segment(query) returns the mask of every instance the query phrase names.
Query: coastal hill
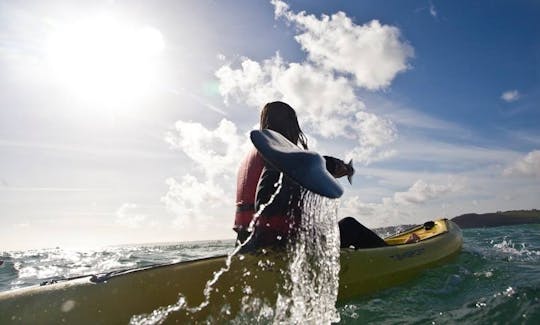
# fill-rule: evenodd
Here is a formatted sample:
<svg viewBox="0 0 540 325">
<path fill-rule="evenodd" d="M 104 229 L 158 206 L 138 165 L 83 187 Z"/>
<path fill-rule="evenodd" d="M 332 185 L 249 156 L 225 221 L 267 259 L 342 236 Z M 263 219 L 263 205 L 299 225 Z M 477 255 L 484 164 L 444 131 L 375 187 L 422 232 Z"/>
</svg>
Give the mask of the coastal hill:
<svg viewBox="0 0 540 325">
<path fill-rule="evenodd" d="M 540 210 L 534 209 L 532 210 L 526 210 L 504 211 L 506 212 L 499 211 L 495 213 L 474 214 L 476 213 L 464 214 L 451 219 L 463 229 L 468 228 L 491 227 L 515 225 L 520 224 L 533 224 L 540 223 Z"/>
</svg>

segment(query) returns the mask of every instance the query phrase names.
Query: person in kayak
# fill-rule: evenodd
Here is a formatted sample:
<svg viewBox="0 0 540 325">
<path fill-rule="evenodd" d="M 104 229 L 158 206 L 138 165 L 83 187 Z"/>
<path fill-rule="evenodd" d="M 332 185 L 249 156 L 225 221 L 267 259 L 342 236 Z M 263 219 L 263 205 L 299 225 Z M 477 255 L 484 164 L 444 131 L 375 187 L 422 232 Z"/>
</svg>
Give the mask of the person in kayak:
<svg viewBox="0 0 540 325">
<path fill-rule="evenodd" d="M 234 229 L 237 233 L 237 243 L 244 243 L 254 229 L 253 237 L 244 247 L 248 250 L 264 247 L 283 247 L 295 233 L 300 223 L 301 210 L 301 190 L 300 186 L 284 175 L 281 184 L 281 189 L 269 205 L 265 207 L 251 230 L 249 227 L 255 213 L 261 205 L 267 204 L 276 191 L 275 185 L 279 180 L 280 172 L 264 162 L 254 147 L 246 156 L 239 167 L 237 178 L 236 211 Z M 260 129 L 269 129 L 280 133 L 293 143 L 307 149 L 307 140 L 299 125 L 295 109 L 283 102 L 278 101 L 265 104 L 261 112 L 260 119 Z M 355 219 L 350 216 L 339 221 L 341 247 L 367 248 L 385 246 L 384 240 L 362 225 Z M 339 159 L 324 155 L 327 170 L 335 177 L 352 176 L 352 166 Z"/>
</svg>

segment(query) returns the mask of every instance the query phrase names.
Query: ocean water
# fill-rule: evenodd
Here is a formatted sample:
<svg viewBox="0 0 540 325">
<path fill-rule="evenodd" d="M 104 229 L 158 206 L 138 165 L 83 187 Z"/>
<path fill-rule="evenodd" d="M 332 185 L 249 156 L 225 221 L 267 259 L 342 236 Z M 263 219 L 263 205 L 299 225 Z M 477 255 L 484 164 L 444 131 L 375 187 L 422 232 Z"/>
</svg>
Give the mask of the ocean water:
<svg viewBox="0 0 540 325">
<path fill-rule="evenodd" d="M 369 296 L 356 299 L 337 308 L 341 324 L 415 324 L 443 324 L 454 323 L 477 324 L 540 324 L 540 225 L 524 225 L 519 226 L 463 230 L 464 244 L 461 254 L 452 261 L 444 265 L 427 270 L 407 283 Z M 0 260 L 5 261 L 0 267 L 0 291 L 4 291 L 37 284 L 49 280 L 164 263 L 169 263 L 229 253 L 233 249 L 234 241 L 203 241 L 199 242 L 119 246 L 93 250 L 44 249 L 21 251 L 0 251 Z"/>
</svg>

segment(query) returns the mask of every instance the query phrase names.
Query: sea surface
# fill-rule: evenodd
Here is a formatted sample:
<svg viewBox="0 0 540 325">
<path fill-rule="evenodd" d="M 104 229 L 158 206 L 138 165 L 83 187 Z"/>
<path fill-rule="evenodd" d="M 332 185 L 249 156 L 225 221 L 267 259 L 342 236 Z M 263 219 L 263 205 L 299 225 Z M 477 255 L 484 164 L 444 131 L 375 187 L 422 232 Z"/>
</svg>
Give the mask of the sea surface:
<svg viewBox="0 0 540 325">
<path fill-rule="evenodd" d="M 449 263 L 426 271 L 410 282 L 378 293 L 371 296 L 357 299 L 337 308 L 342 324 L 446 324 L 451 323 L 474 324 L 540 324 L 540 225 L 523 225 L 519 226 L 463 230 L 464 244 L 461 254 Z M 234 241 L 202 241 L 200 242 L 136 245 L 108 247 L 94 250 L 43 249 L 20 251 L 0 251 L 0 260 L 5 261 L 0 267 L 0 291 L 4 291 L 37 284 L 49 280 L 164 263 L 168 263 L 226 254 L 233 249 Z M 383 232 L 392 232 L 386 228 Z"/>
</svg>

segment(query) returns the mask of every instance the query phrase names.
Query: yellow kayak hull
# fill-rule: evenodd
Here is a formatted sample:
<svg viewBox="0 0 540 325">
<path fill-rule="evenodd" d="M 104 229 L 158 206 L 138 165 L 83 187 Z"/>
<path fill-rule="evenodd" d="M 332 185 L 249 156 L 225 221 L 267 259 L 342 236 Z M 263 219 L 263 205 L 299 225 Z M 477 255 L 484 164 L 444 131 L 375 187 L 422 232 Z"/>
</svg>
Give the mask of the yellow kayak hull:
<svg viewBox="0 0 540 325">
<path fill-rule="evenodd" d="M 0 324 L 18 323 L 27 324 L 56 324 L 60 323 L 77 324 L 127 324 L 133 315 L 146 314 L 162 306 L 174 304 L 178 299 L 179 292 L 185 297 L 189 306 L 195 306 L 204 301 L 204 287 L 215 272 L 224 267 L 226 257 L 221 256 L 144 269 L 129 271 L 109 277 L 99 278 L 88 276 L 46 285 L 28 287 L 0 293 Z M 438 264 L 458 254 L 462 245 L 461 229 L 451 221 L 440 219 L 429 229 L 419 227 L 385 239 L 390 246 L 378 248 L 353 250 L 342 249 L 338 303 L 343 303 L 352 298 L 368 294 L 404 282 L 428 267 Z M 284 263 L 282 258 L 272 258 L 267 255 L 246 255 L 242 261 L 233 261 L 230 270 L 224 273 L 214 287 L 209 308 L 203 316 L 177 312 L 170 315 L 166 322 L 186 322 L 195 321 L 200 317 L 207 317 L 209 313 L 221 313 L 223 304 L 228 304 L 231 313 L 238 311 L 247 286 L 253 290 L 252 295 L 274 301 L 281 282 L 280 265 Z M 414 232 L 417 242 L 405 243 Z M 265 267 L 261 260 L 273 265 Z"/>
</svg>

